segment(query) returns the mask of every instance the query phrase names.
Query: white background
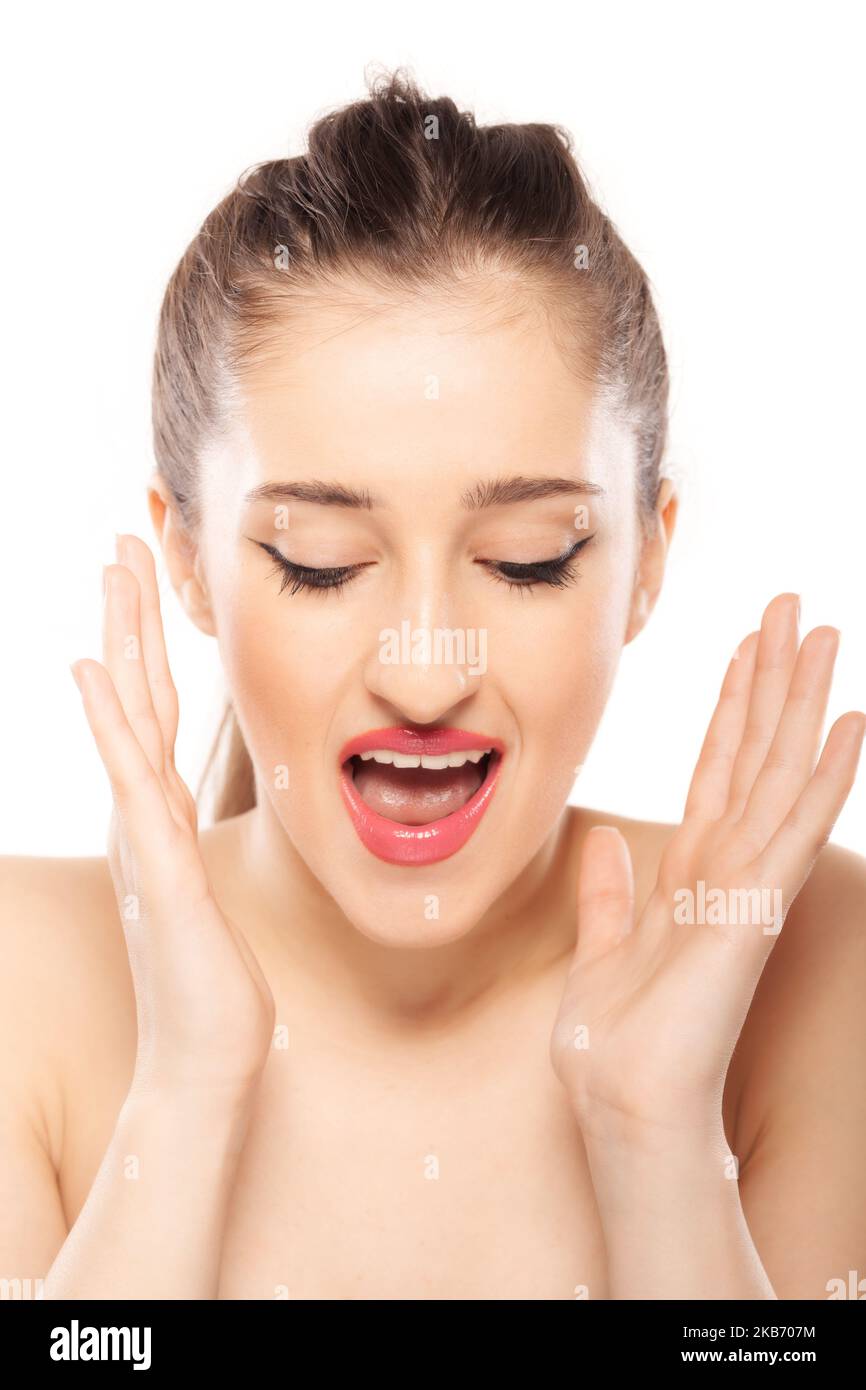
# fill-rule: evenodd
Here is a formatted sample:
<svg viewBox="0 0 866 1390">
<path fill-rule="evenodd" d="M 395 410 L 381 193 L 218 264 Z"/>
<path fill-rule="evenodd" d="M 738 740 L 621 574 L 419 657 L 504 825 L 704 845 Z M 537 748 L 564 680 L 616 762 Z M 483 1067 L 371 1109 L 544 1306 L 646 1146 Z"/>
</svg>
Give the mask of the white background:
<svg viewBox="0 0 866 1390">
<path fill-rule="evenodd" d="M 8 15 L 2 93 L 4 382 L 2 506 L 2 854 L 102 854 L 109 804 L 107 786 L 67 664 L 81 655 L 100 655 L 101 566 L 112 558 L 115 529 L 151 536 L 144 489 L 151 466 L 149 383 L 156 317 L 167 278 L 203 217 L 250 163 L 301 152 L 306 127 L 323 112 L 365 94 L 364 66 L 407 64 L 423 88 L 474 110 L 478 121 L 550 121 L 568 126 L 590 185 L 652 278 L 674 375 L 670 465 L 681 479 L 683 506 L 663 597 L 647 630 L 624 654 L 618 682 L 574 798 L 621 814 L 676 821 L 727 659 L 774 593 L 801 592 L 804 629 L 829 621 L 843 632 L 830 716 L 866 706 L 863 391 L 864 273 L 862 35 L 854 4 L 577 4 L 508 8 L 486 4 L 220 5 L 151 2 L 143 7 L 43 4 Z M 181 696 L 180 768 L 194 786 L 223 691 L 214 644 L 196 632 L 164 588 L 170 656 Z M 864 766 L 833 839 L 866 853 L 866 770 Z"/>
</svg>

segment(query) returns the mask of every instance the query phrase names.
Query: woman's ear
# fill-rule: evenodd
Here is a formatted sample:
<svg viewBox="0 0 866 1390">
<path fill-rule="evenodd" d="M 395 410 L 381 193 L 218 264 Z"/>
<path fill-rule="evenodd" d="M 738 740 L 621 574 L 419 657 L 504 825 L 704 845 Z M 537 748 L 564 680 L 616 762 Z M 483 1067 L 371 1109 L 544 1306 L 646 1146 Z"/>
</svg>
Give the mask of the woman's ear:
<svg viewBox="0 0 866 1390">
<path fill-rule="evenodd" d="M 667 553 L 675 527 L 678 508 L 678 499 L 672 479 L 665 477 L 661 483 L 654 513 L 645 536 L 638 565 L 624 645 L 630 643 L 644 627 L 655 605 L 663 580 Z"/>
<path fill-rule="evenodd" d="M 176 504 L 163 478 L 157 473 L 153 473 L 148 488 L 148 505 L 153 526 L 165 560 L 170 581 L 186 613 L 201 631 L 212 636 L 216 636 L 216 626 L 206 585 L 204 581 L 199 550 L 178 516 Z"/>
</svg>

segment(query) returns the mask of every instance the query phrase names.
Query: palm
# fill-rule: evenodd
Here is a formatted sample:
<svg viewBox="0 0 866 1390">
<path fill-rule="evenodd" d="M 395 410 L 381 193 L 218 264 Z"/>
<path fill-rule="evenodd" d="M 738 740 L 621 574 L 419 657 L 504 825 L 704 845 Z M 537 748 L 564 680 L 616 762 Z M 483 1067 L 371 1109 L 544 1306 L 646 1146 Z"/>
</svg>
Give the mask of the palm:
<svg viewBox="0 0 866 1390">
<path fill-rule="evenodd" d="M 551 1040 L 551 1061 L 583 1121 L 681 1127 L 698 1108 L 719 1105 L 727 1068 L 760 975 L 789 907 L 803 883 L 851 788 L 866 720 L 854 712 L 836 722 L 814 767 L 838 639 L 835 629 L 815 629 L 799 646 L 795 611 L 788 595 L 768 605 L 760 634 L 751 634 L 731 663 L 691 782 L 684 818 L 662 855 L 656 884 L 635 928 L 631 865 L 627 846 L 619 833 L 596 827 L 587 838 L 579 874 L 577 947 Z"/>
<path fill-rule="evenodd" d="M 123 562 L 107 568 L 103 634 L 104 664 L 88 660 L 77 663 L 87 717 L 111 783 L 113 800 L 108 856 L 133 976 L 139 1022 L 135 1084 L 166 1089 L 243 1085 L 259 1075 L 272 1041 L 274 1006 L 273 996 L 242 930 L 224 914 L 213 893 L 199 843 L 195 800 L 175 767 L 174 748 L 178 725 L 178 699 L 167 660 L 154 562 L 149 548 L 135 536 L 123 537 Z"/>
</svg>

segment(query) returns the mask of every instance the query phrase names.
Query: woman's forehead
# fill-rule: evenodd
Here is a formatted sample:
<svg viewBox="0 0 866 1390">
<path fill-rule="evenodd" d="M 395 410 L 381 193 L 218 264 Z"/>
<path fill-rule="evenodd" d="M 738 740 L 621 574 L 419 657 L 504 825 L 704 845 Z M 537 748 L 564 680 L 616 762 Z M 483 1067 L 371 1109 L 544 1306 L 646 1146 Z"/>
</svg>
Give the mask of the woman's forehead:
<svg viewBox="0 0 866 1390">
<path fill-rule="evenodd" d="M 634 486 L 632 432 L 623 429 L 603 394 L 566 367 L 542 318 L 515 313 L 509 321 L 483 321 L 485 305 L 458 304 L 395 304 L 310 307 L 283 339 L 272 337 L 267 351 L 248 361 L 227 399 L 223 433 L 203 458 L 203 490 L 232 498 L 237 509 L 253 490 L 275 483 L 323 480 L 409 504 L 433 497 L 458 507 L 467 488 L 514 477 L 588 480 L 609 494 L 631 496 Z"/>
<path fill-rule="evenodd" d="M 453 531 L 471 531 L 488 520 L 519 526 L 581 516 L 573 525 L 587 528 L 633 509 L 635 490 L 634 442 L 630 433 L 606 421 L 589 431 L 584 448 L 543 448 L 538 440 L 526 451 L 495 447 L 482 440 L 476 449 L 459 439 L 438 455 L 435 440 L 425 439 L 421 448 L 406 449 L 406 435 L 392 451 L 336 446 L 330 451 L 319 438 L 309 448 L 297 447 L 298 440 L 287 436 L 285 448 L 261 449 L 259 440 L 241 426 L 222 439 L 202 462 L 204 515 L 233 533 L 248 519 L 263 523 L 269 515 L 289 516 L 307 526 L 388 532 L 408 526 L 422 530 L 427 526 L 444 538 Z"/>
</svg>

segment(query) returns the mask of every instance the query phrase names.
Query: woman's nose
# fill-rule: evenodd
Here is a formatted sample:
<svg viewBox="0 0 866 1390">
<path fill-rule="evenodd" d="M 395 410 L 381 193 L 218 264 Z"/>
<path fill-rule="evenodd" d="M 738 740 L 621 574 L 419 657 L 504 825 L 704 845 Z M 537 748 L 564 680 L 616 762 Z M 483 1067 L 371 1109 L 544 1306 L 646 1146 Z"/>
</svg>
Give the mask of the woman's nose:
<svg viewBox="0 0 866 1390">
<path fill-rule="evenodd" d="M 397 627 L 380 628 L 375 650 L 370 651 L 365 668 L 365 681 L 371 693 L 391 704 L 408 721 L 423 724 L 433 723 L 478 691 L 486 668 L 486 630 L 455 627 L 438 627 L 414 623 L 408 619 L 402 619 Z"/>
</svg>

